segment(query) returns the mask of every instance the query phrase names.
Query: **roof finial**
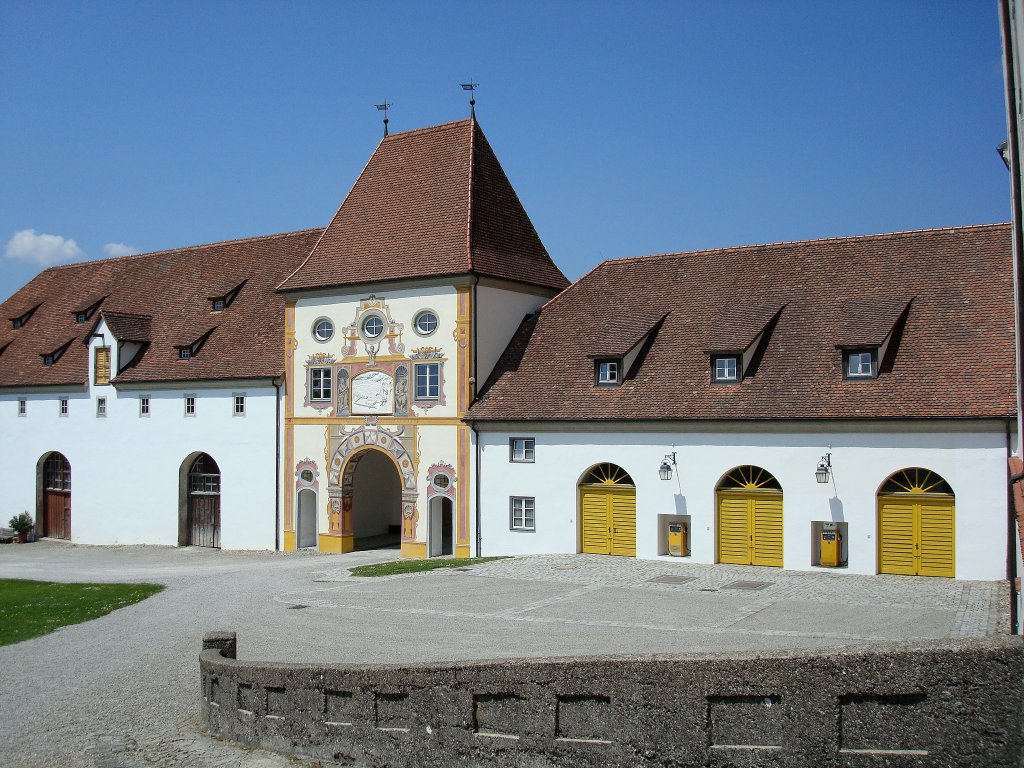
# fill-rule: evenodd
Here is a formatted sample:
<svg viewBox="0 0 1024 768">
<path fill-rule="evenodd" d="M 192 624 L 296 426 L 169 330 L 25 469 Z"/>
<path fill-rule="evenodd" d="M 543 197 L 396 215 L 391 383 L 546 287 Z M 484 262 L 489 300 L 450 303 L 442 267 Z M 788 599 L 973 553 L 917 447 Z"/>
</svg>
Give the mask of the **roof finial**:
<svg viewBox="0 0 1024 768">
<path fill-rule="evenodd" d="M 475 120 L 475 91 L 479 86 L 479 84 L 472 82 L 472 78 L 470 78 L 470 82 L 466 83 L 460 83 L 461 88 L 465 91 L 469 91 L 471 95 L 469 103 L 471 108 L 471 118 Z"/>
<path fill-rule="evenodd" d="M 376 109 L 384 112 L 383 124 L 384 126 L 384 137 L 388 137 L 388 126 L 389 122 L 388 113 L 388 109 L 393 105 L 385 100 L 383 103 L 375 105 Z"/>
</svg>

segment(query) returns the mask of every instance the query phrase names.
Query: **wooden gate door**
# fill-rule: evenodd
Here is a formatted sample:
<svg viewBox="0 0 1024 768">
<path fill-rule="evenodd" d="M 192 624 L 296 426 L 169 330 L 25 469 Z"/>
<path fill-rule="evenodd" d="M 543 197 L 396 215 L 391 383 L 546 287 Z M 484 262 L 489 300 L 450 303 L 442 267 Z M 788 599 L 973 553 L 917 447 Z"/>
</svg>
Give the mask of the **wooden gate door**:
<svg viewBox="0 0 1024 768">
<path fill-rule="evenodd" d="M 593 468 L 583 480 L 579 488 L 579 507 L 581 519 L 581 551 L 585 553 L 636 556 L 636 491 L 631 479 L 625 471 L 613 464 L 600 464 Z"/>
<path fill-rule="evenodd" d="M 43 507 L 45 522 L 44 536 L 70 540 L 71 494 L 71 478 L 70 465 L 64 456 L 58 453 L 48 455 L 44 465 Z"/>
<path fill-rule="evenodd" d="M 880 573 L 948 577 L 955 578 L 955 499 L 952 489 L 944 479 L 930 470 L 918 467 L 902 470 L 891 476 L 883 485 L 878 498 L 878 568 Z"/>
<path fill-rule="evenodd" d="M 219 495 L 207 494 L 191 494 L 189 515 L 190 545 L 220 548 L 220 522 Z"/>
<path fill-rule="evenodd" d="M 768 471 L 755 466 L 748 465 L 738 467 L 727 475 L 720 484 L 717 496 L 717 562 L 724 563 L 779 567 L 783 566 L 783 495 L 780 484 Z"/>
</svg>

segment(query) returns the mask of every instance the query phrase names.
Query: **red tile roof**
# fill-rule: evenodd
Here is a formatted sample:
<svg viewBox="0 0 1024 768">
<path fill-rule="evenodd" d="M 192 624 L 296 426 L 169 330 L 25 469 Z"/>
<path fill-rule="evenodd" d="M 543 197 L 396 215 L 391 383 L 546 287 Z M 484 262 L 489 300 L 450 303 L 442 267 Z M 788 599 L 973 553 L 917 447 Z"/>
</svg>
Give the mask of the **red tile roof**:
<svg viewBox="0 0 1024 768">
<path fill-rule="evenodd" d="M 546 305 L 537 316 L 523 323 L 468 414 L 478 420 L 594 420 L 833 419 L 1009 417 L 1015 413 L 1012 260 L 1009 224 L 979 226 L 753 246 L 606 261 Z M 722 340 L 720 308 L 783 307 L 776 322 L 768 325 L 757 354 L 756 370 L 737 385 L 711 384 L 709 353 Z M 593 347 L 615 327 L 652 314 L 669 314 L 621 387 L 594 387 Z M 839 339 L 852 336 L 877 343 L 897 324 L 877 380 L 844 381 Z M 742 342 L 765 316 L 762 311 L 738 338 Z M 896 323 L 898 314 L 912 296 L 905 322 Z M 853 304 L 876 310 L 851 312 Z"/>
<path fill-rule="evenodd" d="M 392 135 L 382 140 L 307 260 L 279 287 L 284 291 L 329 287 L 406 278 L 471 274 L 507 279 L 559 290 L 569 282 L 552 262 L 476 120 L 466 120 Z"/>
<path fill-rule="evenodd" d="M 49 268 L 0 305 L 0 317 L 16 317 L 28 308 L 39 305 L 25 326 L 15 331 L 8 320 L 0 330 L 0 387 L 83 386 L 88 377 L 87 340 L 103 316 L 112 334 L 124 340 L 149 342 L 128 368 L 115 376 L 114 383 L 268 378 L 281 375 L 284 363 L 283 342 L 284 304 L 275 292 L 276 285 L 306 257 L 323 230 L 315 229 Z M 227 310 L 211 312 L 210 286 L 236 286 L 246 282 Z M 104 297 L 100 313 L 86 323 L 76 324 L 73 312 L 82 306 L 83 297 Z M 179 360 L 176 345 L 189 345 L 211 331 L 199 354 L 188 360 Z M 40 356 L 54 351 L 70 341 L 67 350 L 53 366 L 44 367 Z"/>
</svg>

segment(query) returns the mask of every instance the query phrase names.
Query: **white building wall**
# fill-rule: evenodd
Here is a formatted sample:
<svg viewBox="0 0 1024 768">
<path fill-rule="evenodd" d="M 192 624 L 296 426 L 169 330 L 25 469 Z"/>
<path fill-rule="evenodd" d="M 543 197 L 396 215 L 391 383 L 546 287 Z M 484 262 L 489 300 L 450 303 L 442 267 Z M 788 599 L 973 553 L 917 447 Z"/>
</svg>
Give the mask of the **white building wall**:
<svg viewBox="0 0 1024 768">
<path fill-rule="evenodd" d="M 67 457 L 72 470 L 71 541 L 87 544 L 177 544 L 179 523 L 179 471 L 184 460 L 194 452 L 206 452 L 218 463 L 222 477 L 221 508 L 221 545 L 227 549 L 274 549 L 275 540 L 276 445 L 275 441 L 276 389 L 264 383 L 255 385 L 212 388 L 120 390 L 113 386 L 92 386 L 86 391 L 0 393 L 0 443 L 5 457 L 0 467 L 0 487 L 4 487 L 0 526 L 12 515 L 25 510 L 36 517 L 36 462 L 53 450 Z M 246 416 L 233 416 L 233 394 L 246 394 Z M 196 416 L 185 417 L 184 394 L 196 395 Z M 141 395 L 150 396 L 150 416 L 141 417 L 139 401 Z M 97 417 L 97 397 L 107 398 L 107 417 Z M 69 398 L 69 415 L 59 416 L 60 397 Z M 27 416 L 18 417 L 18 399 L 27 398 Z M 116 345 L 107 332 L 106 337 L 116 359 Z M 90 382 L 94 381 L 90 348 Z"/>
<path fill-rule="evenodd" d="M 486 382 L 498 360 L 525 316 L 535 312 L 549 300 L 549 295 L 539 295 L 508 290 L 481 284 L 477 288 L 477 382 L 478 388 Z"/>
<path fill-rule="evenodd" d="M 691 562 L 715 563 L 715 489 L 720 479 L 735 466 L 751 464 L 765 468 L 780 481 L 784 494 L 784 568 L 812 571 L 812 521 L 848 522 L 848 567 L 838 571 L 871 575 L 877 572 L 876 493 L 887 477 L 900 469 L 921 465 L 945 477 L 956 494 L 956 578 L 993 580 L 1007 577 L 1006 433 L 999 428 L 969 432 L 746 432 L 734 431 L 662 433 L 556 432 L 481 432 L 482 555 L 561 553 L 579 552 L 577 484 L 587 469 L 600 462 L 616 463 L 631 475 L 637 488 L 637 558 L 659 558 L 659 513 L 691 516 Z M 510 531 L 509 499 L 512 495 L 536 498 L 536 533 Z M 509 437 L 535 437 L 537 457 L 533 465 L 509 462 Z M 831 449 L 834 479 L 825 485 L 815 482 L 814 471 L 822 455 Z M 661 481 L 657 471 L 665 455 L 675 450 L 678 463 L 671 481 Z"/>
</svg>

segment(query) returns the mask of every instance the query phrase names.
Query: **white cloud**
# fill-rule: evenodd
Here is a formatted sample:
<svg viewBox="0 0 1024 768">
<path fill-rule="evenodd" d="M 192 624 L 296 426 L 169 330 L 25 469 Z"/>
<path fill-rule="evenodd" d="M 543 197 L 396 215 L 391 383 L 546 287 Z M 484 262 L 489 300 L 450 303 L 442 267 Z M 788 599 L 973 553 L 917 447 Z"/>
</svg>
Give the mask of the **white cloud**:
<svg viewBox="0 0 1024 768">
<path fill-rule="evenodd" d="M 108 243 L 103 246 L 104 253 L 109 257 L 117 257 L 131 255 L 139 253 L 137 249 L 122 243 Z"/>
<path fill-rule="evenodd" d="M 42 267 L 83 259 L 86 255 L 73 239 L 67 239 L 57 235 L 37 233 L 34 229 L 18 230 L 6 244 L 5 257 L 11 259 L 18 259 L 36 263 Z"/>
</svg>

